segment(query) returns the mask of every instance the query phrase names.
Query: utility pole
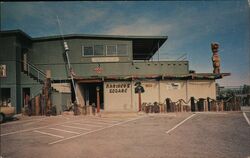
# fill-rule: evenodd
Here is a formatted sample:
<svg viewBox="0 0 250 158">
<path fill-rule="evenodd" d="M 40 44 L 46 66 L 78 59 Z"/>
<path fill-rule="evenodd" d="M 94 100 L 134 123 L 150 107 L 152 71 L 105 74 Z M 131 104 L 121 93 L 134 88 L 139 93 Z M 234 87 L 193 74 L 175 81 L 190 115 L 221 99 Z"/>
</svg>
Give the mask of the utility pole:
<svg viewBox="0 0 250 158">
<path fill-rule="evenodd" d="M 70 73 L 71 80 L 75 95 L 76 104 L 77 104 L 78 106 L 79 102 L 76 91 L 74 79 L 73 74 L 73 68 L 71 66 L 69 59 L 68 52 L 70 51 L 66 41 L 64 39 L 60 23 L 58 16 L 57 15 L 57 20 L 59 27 L 61 36 L 63 40 L 64 49 L 67 61 L 68 69 Z"/>
<path fill-rule="evenodd" d="M 68 69 L 70 72 L 71 80 L 75 95 L 76 102 L 77 106 L 79 102 L 78 99 L 76 92 L 75 84 L 73 74 L 73 68 L 72 68 L 70 63 L 68 54 L 69 50 L 68 46 L 66 41 L 64 41 L 64 45 L 65 53 L 67 61 Z"/>
</svg>

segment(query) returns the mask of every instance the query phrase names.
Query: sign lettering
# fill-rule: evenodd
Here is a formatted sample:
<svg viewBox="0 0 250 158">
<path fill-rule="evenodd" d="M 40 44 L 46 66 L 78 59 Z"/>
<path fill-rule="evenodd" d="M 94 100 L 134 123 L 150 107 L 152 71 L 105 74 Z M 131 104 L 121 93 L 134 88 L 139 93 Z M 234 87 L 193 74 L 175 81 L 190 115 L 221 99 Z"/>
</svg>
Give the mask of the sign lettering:
<svg viewBox="0 0 250 158">
<path fill-rule="evenodd" d="M 126 83 L 122 83 L 121 85 L 121 83 L 117 84 L 118 83 L 114 83 L 112 84 L 106 84 L 106 88 L 109 89 L 109 93 L 127 93 L 127 89 L 130 88 L 130 84 Z"/>
</svg>

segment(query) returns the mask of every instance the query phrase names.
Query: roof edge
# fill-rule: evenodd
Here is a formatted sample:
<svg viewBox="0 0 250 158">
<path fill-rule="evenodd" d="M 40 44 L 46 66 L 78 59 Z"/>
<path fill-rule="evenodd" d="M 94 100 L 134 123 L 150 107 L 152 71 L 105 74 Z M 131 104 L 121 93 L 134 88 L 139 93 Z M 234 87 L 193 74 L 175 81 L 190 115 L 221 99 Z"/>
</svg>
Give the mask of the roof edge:
<svg viewBox="0 0 250 158">
<path fill-rule="evenodd" d="M 63 36 L 65 39 L 70 38 L 84 38 L 82 37 L 89 38 L 101 38 L 106 39 L 104 38 L 111 39 L 163 39 L 167 40 L 168 38 L 168 36 L 145 36 L 127 35 L 106 35 L 88 34 L 67 34 Z M 3 34 L 17 34 L 19 33 L 34 41 L 38 41 L 49 40 L 61 39 L 63 37 L 60 35 L 45 36 L 41 37 L 32 37 L 23 31 L 24 30 L 19 29 L 16 29 L 12 30 L 1 30 L 0 33 Z"/>
<path fill-rule="evenodd" d="M 33 40 L 33 38 L 29 35 L 20 29 L 16 29 L 12 30 L 2 30 L 1 29 L 0 34 L 21 34 L 21 35 L 26 37 L 31 40 Z"/>
</svg>

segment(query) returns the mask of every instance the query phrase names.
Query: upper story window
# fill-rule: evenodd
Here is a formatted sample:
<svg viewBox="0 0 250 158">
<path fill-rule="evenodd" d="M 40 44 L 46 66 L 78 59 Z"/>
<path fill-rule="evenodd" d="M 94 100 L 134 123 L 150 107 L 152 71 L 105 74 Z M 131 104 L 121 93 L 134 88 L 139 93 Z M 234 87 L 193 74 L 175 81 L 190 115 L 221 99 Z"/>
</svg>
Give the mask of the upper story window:
<svg viewBox="0 0 250 158">
<path fill-rule="evenodd" d="M 107 50 L 106 55 L 109 56 L 116 56 L 117 55 L 116 51 L 117 53 L 116 49 L 116 45 L 107 45 Z"/>
<path fill-rule="evenodd" d="M 94 48 L 94 56 L 103 56 L 104 54 L 104 46 L 102 45 L 95 45 Z"/>
<path fill-rule="evenodd" d="M 118 44 L 116 45 L 100 45 L 86 46 L 82 46 L 82 56 L 124 56 L 128 55 L 128 45 L 124 44 Z"/>
<path fill-rule="evenodd" d="M 123 44 L 118 44 L 117 47 L 117 55 L 120 56 L 127 55 L 128 54 L 127 45 Z"/>
<path fill-rule="evenodd" d="M 93 56 L 94 55 L 93 52 L 93 47 L 91 46 L 83 46 L 82 49 L 82 56 Z"/>
</svg>

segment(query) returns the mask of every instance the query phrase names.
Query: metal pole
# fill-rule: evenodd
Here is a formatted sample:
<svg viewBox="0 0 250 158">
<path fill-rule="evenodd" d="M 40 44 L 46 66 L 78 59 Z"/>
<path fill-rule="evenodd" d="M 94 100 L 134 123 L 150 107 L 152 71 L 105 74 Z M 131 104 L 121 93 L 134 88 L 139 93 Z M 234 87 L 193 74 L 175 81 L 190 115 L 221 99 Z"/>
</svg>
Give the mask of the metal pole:
<svg viewBox="0 0 250 158">
<path fill-rule="evenodd" d="M 70 50 L 65 50 L 66 58 L 67 58 L 68 68 L 70 72 L 71 80 L 75 95 L 76 103 L 78 104 L 79 103 L 78 98 L 76 92 L 75 84 L 73 76 L 71 72 L 72 68 L 71 70 L 70 60 L 69 62 L 68 51 Z"/>
<path fill-rule="evenodd" d="M 67 60 L 68 67 L 70 72 L 71 78 L 71 80 L 73 87 L 75 95 L 76 102 L 77 104 L 79 103 L 78 98 L 76 92 L 74 80 L 72 73 L 72 71 L 69 59 L 68 54 L 69 49 L 67 43 L 64 39 L 61 26 L 60 21 L 57 15 L 57 20 L 60 32 L 63 42 L 66 56 Z"/>
</svg>

